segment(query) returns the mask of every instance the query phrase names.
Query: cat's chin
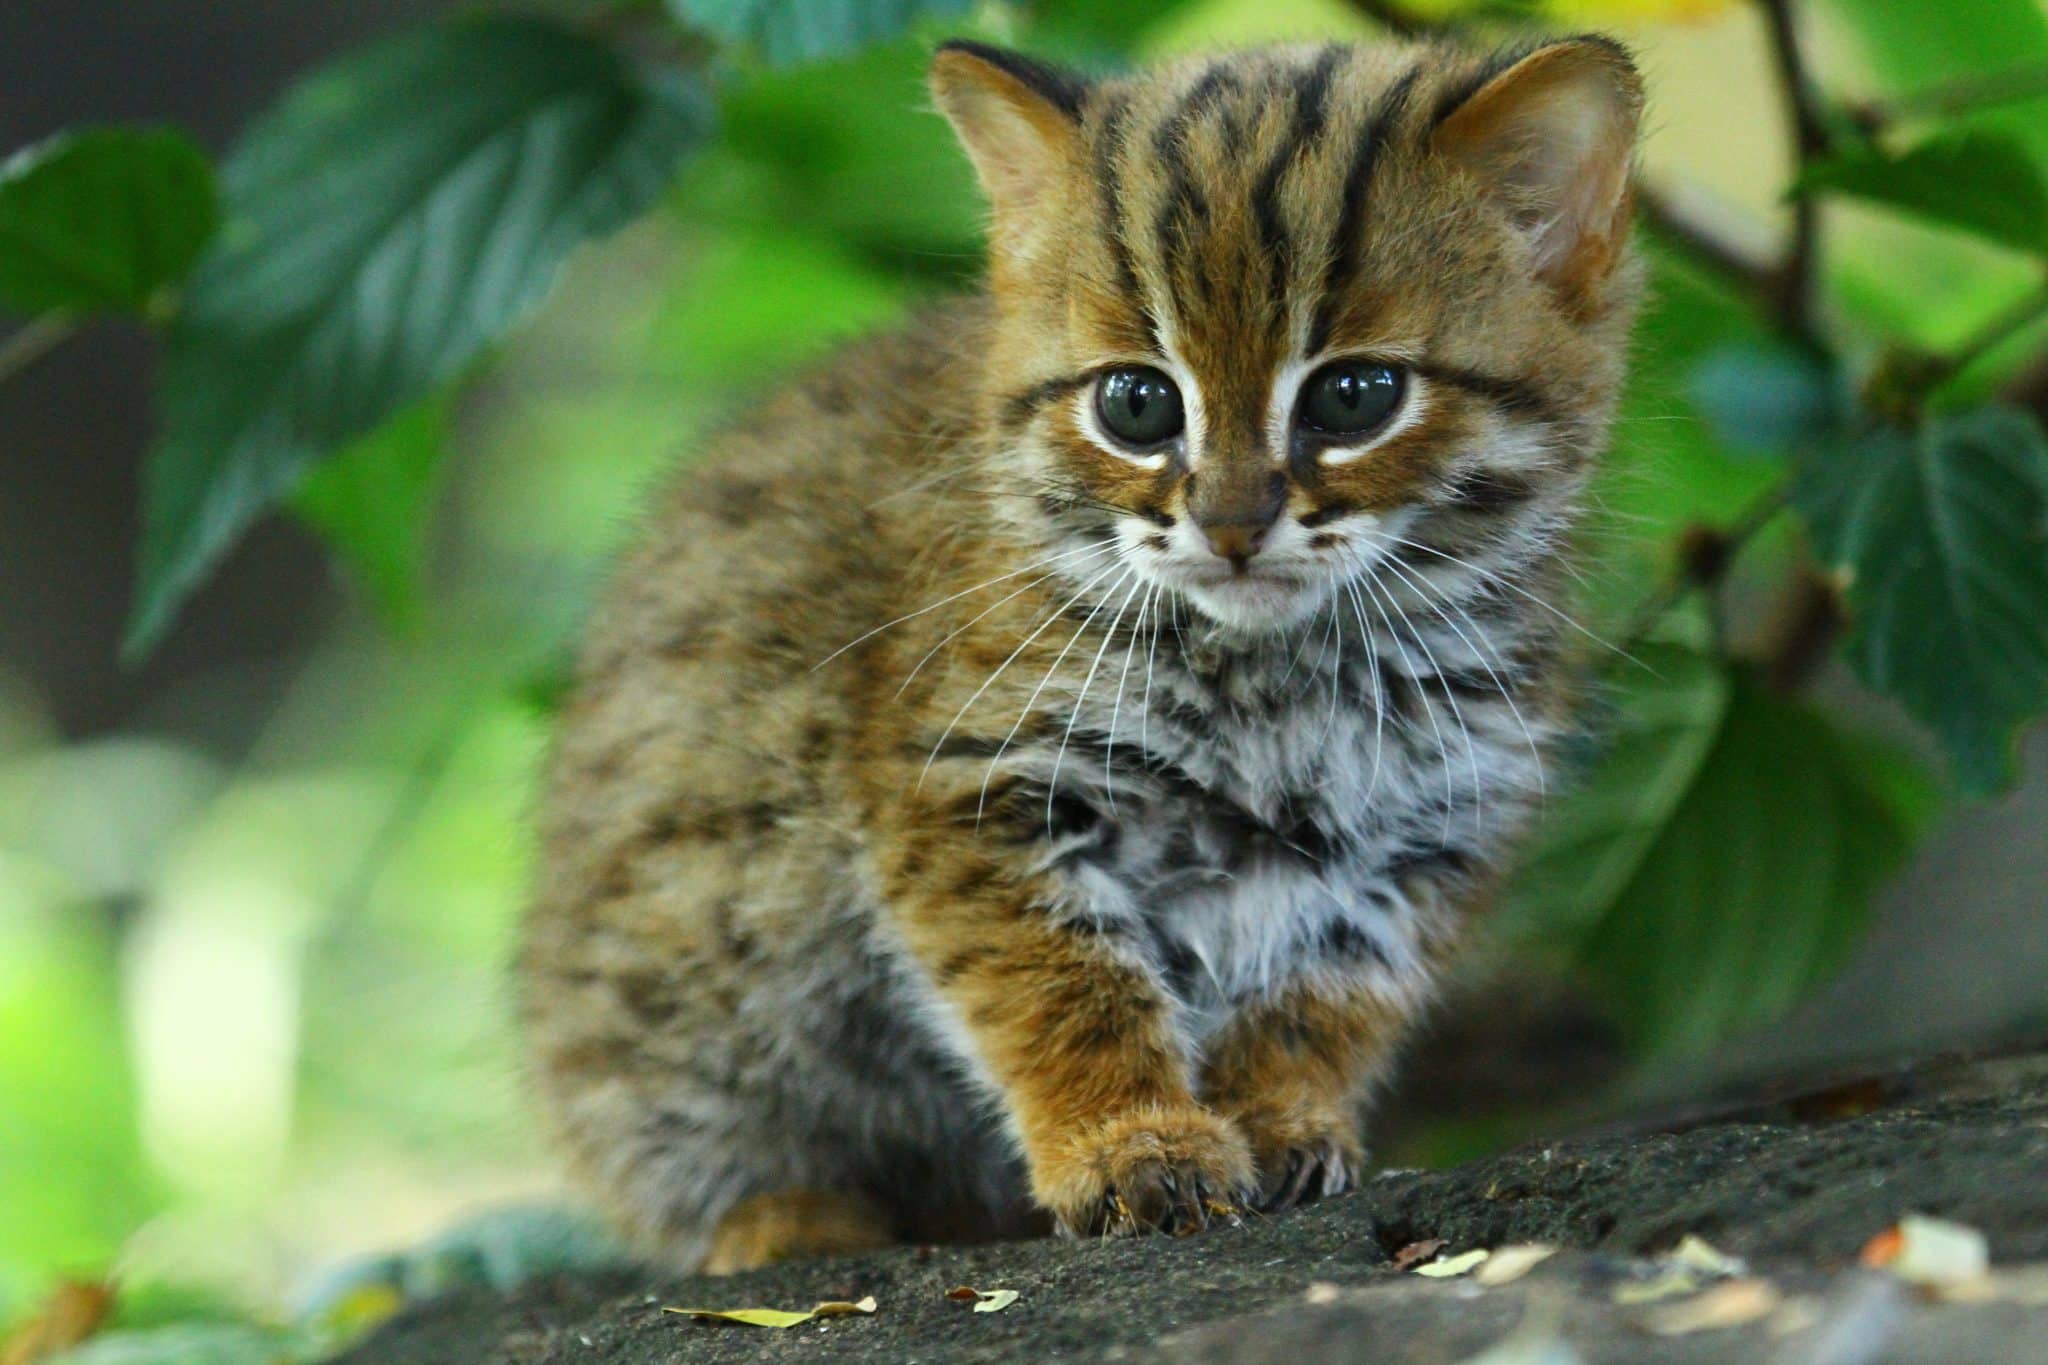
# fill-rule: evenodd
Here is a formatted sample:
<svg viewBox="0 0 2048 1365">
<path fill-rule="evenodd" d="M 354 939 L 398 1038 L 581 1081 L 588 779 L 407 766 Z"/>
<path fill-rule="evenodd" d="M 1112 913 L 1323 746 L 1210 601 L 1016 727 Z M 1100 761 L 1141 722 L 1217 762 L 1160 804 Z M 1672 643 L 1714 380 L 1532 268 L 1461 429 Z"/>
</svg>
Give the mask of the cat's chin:
<svg viewBox="0 0 2048 1365">
<path fill-rule="evenodd" d="M 1276 575 L 1251 574 L 1238 577 L 1188 585 L 1182 590 L 1192 605 L 1210 620 L 1233 631 L 1254 635 L 1279 631 L 1309 618 L 1318 609 L 1323 595 L 1315 584 Z"/>
</svg>

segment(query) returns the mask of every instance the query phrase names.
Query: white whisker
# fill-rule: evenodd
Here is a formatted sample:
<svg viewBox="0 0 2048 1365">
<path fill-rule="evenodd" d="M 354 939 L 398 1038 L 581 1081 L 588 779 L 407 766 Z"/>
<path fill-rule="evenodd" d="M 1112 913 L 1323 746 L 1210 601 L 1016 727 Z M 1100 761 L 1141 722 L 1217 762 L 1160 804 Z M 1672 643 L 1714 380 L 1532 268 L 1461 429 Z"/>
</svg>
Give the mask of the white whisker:
<svg viewBox="0 0 2048 1365">
<path fill-rule="evenodd" d="M 1124 613 L 1142 585 L 1142 581 L 1133 581 L 1107 628 L 1086 675 L 1080 692 L 1075 698 L 1048 783 L 1046 815 L 1048 838 L 1052 837 L 1052 826 L 1059 771 L 1073 732 L 1085 703 L 1085 699 Z M 1093 619 L 1095 613 L 1091 613 L 1083 628 Z"/>
<path fill-rule="evenodd" d="M 1445 818 L 1443 842 L 1446 847 L 1450 841 L 1453 809 L 1455 802 L 1453 777 L 1450 768 L 1449 748 L 1426 688 L 1422 684 L 1413 658 L 1402 639 L 1402 634 L 1382 612 L 1383 619 L 1387 619 L 1390 638 L 1400 652 L 1435 737 L 1444 775 L 1445 787 Z M 1369 569 L 1365 576 L 1357 581 L 1378 601 L 1382 601 L 1400 611 L 1375 575 Z"/>
<path fill-rule="evenodd" d="M 1106 542 L 1097 542 L 1092 545 L 1050 556 L 957 592 L 928 605 L 875 627 L 843 645 L 812 666 L 810 671 L 814 672 L 865 641 L 895 626 L 924 615 L 961 598 L 1042 567 L 1060 562 L 1098 548 Z"/>
<path fill-rule="evenodd" d="M 1488 658 L 1487 651 L 1474 642 L 1444 611 L 1445 604 L 1456 611 L 1482 640 L 1486 639 L 1484 629 L 1446 590 L 1418 575 L 1412 576 L 1402 569 L 1398 561 L 1390 557 L 1383 562 L 1416 590 L 1430 608 L 1458 637 L 1479 661 L 1507 705 L 1523 735 L 1535 765 L 1539 799 L 1547 798 L 1546 778 L 1541 751 L 1511 691 Z M 1434 590 L 1442 605 L 1429 604 L 1428 592 Z M 1505 667 L 1506 663 L 1495 648 L 1494 655 Z"/>
<path fill-rule="evenodd" d="M 922 769 L 916 790 L 920 790 L 940 749 L 968 710 L 994 682 L 1053 621 L 1059 619 L 1066 609 L 1081 599 L 1093 585 L 1118 567 L 1116 561 L 1112 563 L 1086 582 L 1060 607 L 1048 615 L 983 682 L 956 713 L 935 744 Z"/>
<path fill-rule="evenodd" d="M 1107 603 L 1110 597 L 1136 569 L 1126 566 L 1121 574 L 1105 591 L 1103 599 L 1091 609 L 1041 678 L 985 770 L 977 802 L 976 823 L 978 827 L 985 811 L 986 794 L 996 767 L 1035 706 L 1037 700 L 1072 648 Z M 1083 594 L 1078 594 L 1051 619 L 1057 619 Z M 1090 580 L 1090 586 L 1111 571 L 1105 569 L 1102 574 Z M 1111 569 L 1118 567 L 1113 563 Z"/>
<path fill-rule="evenodd" d="M 923 656 L 900 684 L 895 696 L 900 698 L 924 666 L 944 647 L 1000 607 L 1058 575 L 1062 570 L 1055 568 L 1023 585 L 984 609 L 946 635 Z M 1114 541 L 1104 541 L 1092 548 L 1098 553 L 1114 550 Z"/>
</svg>

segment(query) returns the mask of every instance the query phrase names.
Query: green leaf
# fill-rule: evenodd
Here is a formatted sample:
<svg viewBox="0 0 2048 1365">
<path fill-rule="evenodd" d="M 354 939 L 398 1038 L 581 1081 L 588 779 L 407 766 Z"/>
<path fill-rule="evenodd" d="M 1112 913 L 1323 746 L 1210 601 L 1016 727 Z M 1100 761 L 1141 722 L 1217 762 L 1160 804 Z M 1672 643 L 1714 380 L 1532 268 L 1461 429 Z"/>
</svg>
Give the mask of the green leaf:
<svg viewBox="0 0 2048 1365">
<path fill-rule="evenodd" d="M 142 654 L 167 630 L 175 608 L 250 521 L 284 498 L 317 460 L 438 386 L 536 305 L 576 244 L 620 227 L 656 200 L 709 124 L 707 100 L 694 84 L 637 76 L 612 50 L 540 20 L 482 19 L 419 31 L 346 59 L 304 83 L 253 128 L 225 167 L 229 225 L 196 274 L 165 354 L 163 437 L 146 470 L 141 576 L 126 650 Z"/>
<path fill-rule="evenodd" d="M 1996 790 L 2011 780 L 2017 728 L 2048 709 L 2048 444 L 2035 418 L 2015 408 L 1989 408 L 1931 419 L 1918 431 L 1879 429 L 1828 447 L 1801 472 L 1793 497 L 1811 522 L 1819 555 L 1845 573 L 1857 622 L 1848 655 L 1867 684 L 1898 699 L 1942 740 L 1964 789 L 1976 795 Z"/>
<path fill-rule="evenodd" d="M 968 163 L 944 120 L 932 111 L 924 83 L 930 53 L 920 44 L 907 41 L 879 46 L 839 60 L 764 74 L 735 87 L 721 99 L 721 138 L 684 181 L 684 212 L 692 222 L 710 218 L 763 230 L 816 232 L 833 249 L 868 255 L 899 270 L 970 276 L 980 264 L 984 214 Z"/>
<path fill-rule="evenodd" d="M 102 917 L 51 869 L 0 846 L 0 1153 L 0 1317 L 47 1288 L 53 1271 L 89 1274 L 112 1263 L 127 1239 L 165 1200 L 142 1149 L 119 991 L 119 949 Z"/>
<path fill-rule="evenodd" d="M 162 291 L 183 279 L 215 230 L 218 214 L 213 171 L 205 154 L 182 134 L 166 129 L 105 128 L 62 134 L 22 151 L 0 166 L 0 301 L 20 311 L 151 312 Z"/>
<path fill-rule="evenodd" d="M 2028 152 L 2014 138 L 1993 130 L 1965 129 L 1940 134 L 1896 157 L 1869 146 L 1855 148 L 1812 167 L 1802 179 L 1800 188 L 1829 190 L 1877 202 L 1918 217 L 1965 231 L 2034 256 L 2048 253 L 2048 189 Z"/>
<path fill-rule="evenodd" d="M 1621 892 L 1584 942 L 1581 959 L 1641 1051 L 1668 1054 L 1694 1052 L 1741 1027 L 1759 1025 L 1783 1013 L 1840 966 L 1866 921 L 1872 893 L 1902 864 L 1936 805 L 1934 790 L 1904 759 L 1840 730 L 1813 710 L 1738 679 L 1714 739 L 1692 781 Z"/>
<path fill-rule="evenodd" d="M 724 40 L 754 48 L 772 65 L 790 64 L 841 54 L 903 34 L 921 19 L 956 17 L 970 10 L 973 0 L 666 0 L 677 18 Z"/>
<path fill-rule="evenodd" d="M 1500 913 L 1503 933 L 1530 946 L 1576 941 L 1607 914 L 1640 871 L 1642 863 L 1694 781 L 1716 735 L 1727 705 L 1728 683 L 1723 669 L 1698 649 L 1678 644 L 1648 643 L 1635 651 L 1642 664 L 1619 663 L 1604 701 L 1607 712 L 1601 757 L 1584 782 L 1553 801 L 1540 827 L 1537 843 L 1517 871 Z"/>
<path fill-rule="evenodd" d="M 322 536 L 389 624 L 398 630 L 414 627 L 420 618 L 428 520 L 445 465 L 450 399 L 444 391 L 412 406 L 311 471 L 290 501 L 293 513 Z"/>
<path fill-rule="evenodd" d="M 59 1357 L 52 1365 L 286 1365 L 309 1357 L 292 1338 L 261 1328 L 235 1325 L 207 1324 L 109 1333 Z"/>
</svg>

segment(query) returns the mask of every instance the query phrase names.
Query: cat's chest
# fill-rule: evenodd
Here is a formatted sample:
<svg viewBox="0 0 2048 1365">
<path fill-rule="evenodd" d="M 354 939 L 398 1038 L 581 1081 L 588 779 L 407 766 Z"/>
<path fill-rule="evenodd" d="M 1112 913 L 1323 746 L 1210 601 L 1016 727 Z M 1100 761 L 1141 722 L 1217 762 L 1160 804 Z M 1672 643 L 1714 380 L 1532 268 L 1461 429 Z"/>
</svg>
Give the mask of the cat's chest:
<svg viewBox="0 0 2048 1365">
<path fill-rule="evenodd" d="M 1328 966 L 1404 979 L 1420 972 L 1420 914 L 1401 887 L 1405 870 L 1462 845 L 1456 812 L 1473 797 L 1473 768 L 1448 769 L 1435 737 L 1389 705 L 1385 683 L 1357 667 L 1341 672 L 1333 666 L 1286 677 L 1214 680 L 1187 674 L 1165 678 L 1137 717 L 1087 717 L 1107 731 L 1082 748 L 1082 762 L 1102 765 L 1095 774 L 1072 773 L 1059 785 L 1070 799 L 1087 800 L 1096 820 L 1095 842 L 1068 869 L 1095 914 L 1118 919 L 1145 944 L 1173 991 L 1199 1015 L 1217 1017 L 1303 972 Z"/>
</svg>

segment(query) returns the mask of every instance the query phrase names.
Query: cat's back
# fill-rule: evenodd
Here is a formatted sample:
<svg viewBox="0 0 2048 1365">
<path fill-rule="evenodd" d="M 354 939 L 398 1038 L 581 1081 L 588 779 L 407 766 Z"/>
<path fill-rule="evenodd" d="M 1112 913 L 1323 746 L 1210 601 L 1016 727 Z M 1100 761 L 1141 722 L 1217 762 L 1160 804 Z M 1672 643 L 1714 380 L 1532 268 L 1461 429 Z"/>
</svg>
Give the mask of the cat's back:
<svg viewBox="0 0 2048 1365">
<path fill-rule="evenodd" d="M 689 457 L 616 572 L 592 620 L 574 689 L 565 707 L 543 797 L 540 905 L 575 906 L 617 891 L 604 883 L 656 842 L 675 840 L 678 821 L 701 823 L 704 837 L 725 839 L 818 802 L 817 785 L 838 739 L 854 721 L 842 679 L 815 665 L 864 632 L 910 609 L 917 565 L 945 540 L 943 498 L 929 486 L 933 472 L 958 466 L 958 446 L 973 438 L 977 349 L 987 325 L 985 300 L 967 297 L 927 309 L 896 330 L 852 344 L 821 363 L 793 371 L 790 381 Z"/>
</svg>

